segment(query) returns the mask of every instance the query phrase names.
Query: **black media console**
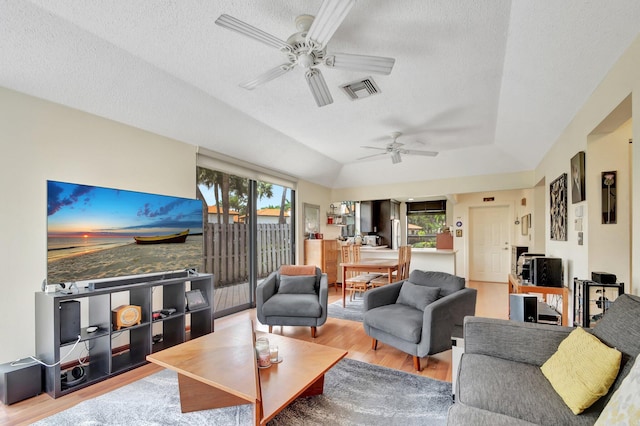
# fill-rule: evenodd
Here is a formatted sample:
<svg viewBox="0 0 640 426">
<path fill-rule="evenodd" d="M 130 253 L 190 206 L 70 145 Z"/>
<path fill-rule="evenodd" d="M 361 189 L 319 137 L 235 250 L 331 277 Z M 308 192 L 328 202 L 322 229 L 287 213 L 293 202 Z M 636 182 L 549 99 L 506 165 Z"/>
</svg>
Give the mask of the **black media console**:
<svg viewBox="0 0 640 426">
<path fill-rule="evenodd" d="M 36 357 L 47 364 L 56 366 L 43 368 L 44 380 L 44 391 L 55 398 L 145 364 L 147 355 L 194 338 L 213 332 L 214 326 L 213 297 L 213 274 L 194 274 L 183 271 L 128 277 L 117 279 L 97 281 L 89 288 L 80 288 L 73 294 L 39 292 L 35 294 L 36 310 Z M 187 309 L 186 292 L 199 289 L 206 303 L 193 310 Z M 77 330 L 76 322 L 80 324 L 78 337 L 70 339 L 71 330 Z M 164 314 L 159 316 L 153 314 L 160 311 Z M 78 357 L 82 360 L 84 365 L 79 364 Z"/>
</svg>

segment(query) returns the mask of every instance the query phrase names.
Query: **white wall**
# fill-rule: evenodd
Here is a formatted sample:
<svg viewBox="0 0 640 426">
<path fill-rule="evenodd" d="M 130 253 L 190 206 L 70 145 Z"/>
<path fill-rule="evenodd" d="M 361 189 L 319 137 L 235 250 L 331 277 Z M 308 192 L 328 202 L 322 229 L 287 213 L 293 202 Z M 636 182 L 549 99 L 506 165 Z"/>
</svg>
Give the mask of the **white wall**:
<svg viewBox="0 0 640 426">
<path fill-rule="evenodd" d="M 631 271 L 631 240 L 630 223 L 631 209 L 630 202 L 631 198 L 630 181 L 630 154 L 631 145 L 627 142 L 632 136 L 632 122 L 630 119 L 614 132 L 607 134 L 589 136 L 586 156 L 587 200 L 588 208 L 584 209 L 588 217 L 583 218 L 586 239 L 597 243 L 588 245 L 588 252 L 589 272 L 598 271 L 614 273 L 620 282 L 630 283 Z M 601 173 L 607 171 L 617 171 L 616 184 L 617 220 L 615 224 L 602 224 L 601 205 L 602 198 L 601 187 Z"/>
<path fill-rule="evenodd" d="M 570 160 L 578 151 L 585 151 L 587 158 L 586 176 L 587 180 L 587 201 L 583 210 L 586 223 L 590 223 L 590 218 L 599 215 L 599 204 L 594 204 L 593 188 L 594 184 L 592 180 L 604 170 L 594 169 L 590 162 L 596 158 L 590 154 L 589 135 L 631 94 L 640 94 L 640 37 L 638 37 L 616 63 L 594 92 L 590 95 L 535 171 L 536 182 L 545 179 L 547 192 L 545 210 L 549 211 L 549 200 L 548 193 L 549 183 L 563 173 L 570 175 Z M 637 253 L 640 248 L 640 235 L 636 235 L 631 231 L 640 225 L 640 197 L 635 190 L 632 199 L 631 215 L 626 220 L 623 216 L 617 225 L 631 236 L 631 253 L 625 244 L 620 245 L 608 239 L 601 241 L 594 238 L 604 236 L 596 232 L 591 235 L 591 228 L 585 234 L 584 246 L 577 245 L 577 232 L 572 225 L 576 217 L 574 208 L 569 199 L 568 218 L 568 241 L 550 241 L 549 236 L 549 218 L 545 219 L 546 255 L 564 258 L 567 277 L 589 278 L 592 270 L 589 249 L 592 245 L 600 245 L 600 250 L 611 252 L 611 258 L 606 270 L 624 270 L 630 256 L 632 271 L 640 271 L 640 257 Z M 620 153 L 608 160 L 615 161 L 607 164 L 608 169 L 619 170 L 629 169 L 629 159 L 627 155 Z M 632 120 L 640 123 L 640 96 L 632 96 Z M 625 291 L 637 294 L 640 287 L 640 274 L 634 273 Z M 631 156 L 631 170 L 640 170 L 640 153 L 635 149 Z M 640 188 L 640 173 L 631 173 L 631 188 Z M 640 140 L 638 126 L 630 130 L 634 140 Z M 601 163 L 594 163 L 599 167 L 605 165 Z M 628 128 L 624 134 L 630 133 Z"/>
<path fill-rule="evenodd" d="M 531 188 L 535 183 L 533 171 L 526 172 L 490 175 L 427 181 L 407 182 L 408 183 L 332 189 L 332 198 L 336 200 L 351 200 L 355 201 L 364 200 L 395 199 L 405 200 L 409 198 L 414 198 L 452 195 L 463 193 Z"/>
<path fill-rule="evenodd" d="M 34 293 L 40 290 L 42 281 L 46 276 L 47 243 L 46 226 L 46 180 L 55 180 L 195 198 L 195 147 L 155 135 L 94 116 L 11 91 L 0 88 L 0 127 L 2 150 L 0 158 L 0 193 L 3 199 L 2 206 L 0 268 L 4 273 L 0 284 L 0 309 L 5 320 L 0 323 L 0 363 L 35 354 L 35 330 Z"/>
</svg>

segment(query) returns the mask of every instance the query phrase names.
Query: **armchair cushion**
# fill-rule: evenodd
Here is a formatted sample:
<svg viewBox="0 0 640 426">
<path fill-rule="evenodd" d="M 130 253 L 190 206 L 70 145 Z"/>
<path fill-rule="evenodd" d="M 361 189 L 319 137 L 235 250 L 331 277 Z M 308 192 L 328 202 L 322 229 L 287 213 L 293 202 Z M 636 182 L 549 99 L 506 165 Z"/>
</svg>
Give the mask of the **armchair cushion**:
<svg viewBox="0 0 640 426">
<path fill-rule="evenodd" d="M 422 332 L 423 320 L 423 312 L 415 308 L 401 304 L 391 304 L 382 306 L 365 312 L 363 320 L 370 326 L 412 343 L 416 343 L 420 342 Z"/>
<path fill-rule="evenodd" d="M 423 285 L 431 287 L 440 287 L 440 296 L 443 297 L 454 293 L 465 288 L 465 279 L 457 276 L 442 272 L 432 271 L 414 270 L 410 273 L 409 280 L 411 282 L 419 285 Z"/>
<path fill-rule="evenodd" d="M 322 313 L 322 307 L 316 294 L 285 294 L 277 293 L 264 303 L 262 307 L 262 314 L 267 317 L 271 316 L 302 317 L 320 317 Z"/>
<path fill-rule="evenodd" d="M 280 275 L 280 281 L 278 289 L 278 294 L 316 294 L 316 275 L 295 275 L 297 276 Z"/>
<path fill-rule="evenodd" d="M 398 297 L 396 303 L 405 305 L 424 311 L 425 307 L 438 299 L 440 292 L 440 288 L 436 287 L 429 287 L 421 285 L 417 285 L 409 281 L 404 281 Z"/>
<path fill-rule="evenodd" d="M 618 374 L 621 358 L 621 352 L 604 344 L 596 337 L 588 333 L 581 328 L 573 330 L 560 344 L 557 351 L 541 367 L 542 372 L 549 381 L 555 390 L 570 408 L 575 415 L 579 414 L 608 392 Z"/>
</svg>

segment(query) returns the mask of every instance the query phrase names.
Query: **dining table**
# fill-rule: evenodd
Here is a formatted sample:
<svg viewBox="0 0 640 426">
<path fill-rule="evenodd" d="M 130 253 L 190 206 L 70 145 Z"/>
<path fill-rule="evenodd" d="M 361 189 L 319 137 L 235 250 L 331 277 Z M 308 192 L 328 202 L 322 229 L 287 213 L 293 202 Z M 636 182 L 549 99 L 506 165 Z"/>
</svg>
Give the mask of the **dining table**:
<svg viewBox="0 0 640 426">
<path fill-rule="evenodd" d="M 346 292 L 346 288 L 345 284 L 348 271 L 368 273 L 376 272 L 381 273 L 386 273 L 391 284 L 393 278 L 392 273 L 398 270 L 399 262 L 397 259 L 369 259 L 353 263 L 345 262 L 347 263 L 340 263 L 342 270 L 342 301 L 343 309 L 345 306 Z"/>
</svg>

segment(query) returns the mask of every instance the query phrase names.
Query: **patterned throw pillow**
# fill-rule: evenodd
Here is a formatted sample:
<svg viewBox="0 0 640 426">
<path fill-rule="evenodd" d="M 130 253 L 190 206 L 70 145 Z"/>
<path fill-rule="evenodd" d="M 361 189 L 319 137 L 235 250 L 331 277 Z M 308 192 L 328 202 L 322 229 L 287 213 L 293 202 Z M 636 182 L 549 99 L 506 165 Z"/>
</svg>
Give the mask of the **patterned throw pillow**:
<svg viewBox="0 0 640 426">
<path fill-rule="evenodd" d="M 638 356 L 629 374 L 625 377 L 620 386 L 614 393 L 595 424 L 595 426 L 618 426 L 640 425 L 640 356 Z"/>
<path fill-rule="evenodd" d="M 604 344 L 596 337 L 581 328 L 575 328 L 560 344 L 557 351 L 541 366 L 541 371 L 574 414 L 579 414 L 608 392 L 618 374 L 621 360 L 621 352 Z"/>
</svg>

